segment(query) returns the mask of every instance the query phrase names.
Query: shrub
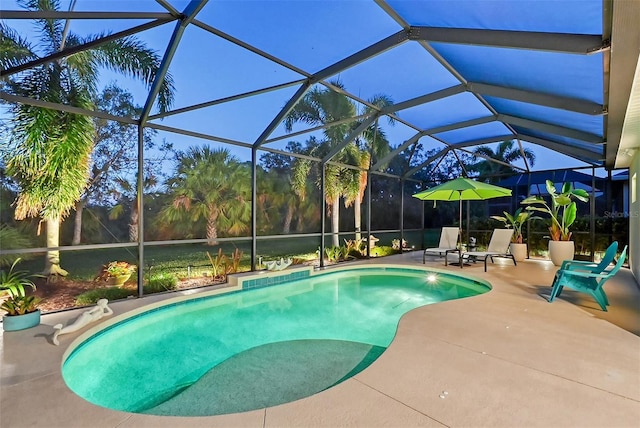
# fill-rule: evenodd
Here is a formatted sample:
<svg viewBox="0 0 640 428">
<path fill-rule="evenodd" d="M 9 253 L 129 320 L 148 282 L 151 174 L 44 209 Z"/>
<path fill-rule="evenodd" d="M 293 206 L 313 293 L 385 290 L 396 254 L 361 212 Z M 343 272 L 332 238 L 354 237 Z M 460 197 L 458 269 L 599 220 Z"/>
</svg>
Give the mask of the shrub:
<svg viewBox="0 0 640 428">
<path fill-rule="evenodd" d="M 144 287 L 144 293 L 149 294 L 172 290 L 177 289 L 178 279 L 174 274 L 164 273 L 159 273 L 151 277 L 148 282 Z"/>
<path fill-rule="evenodd" d="M 375 247 L 370 249 L 370 253 L 372 257 L 382 257 L 397 254 L 397 251 L 390 246 L 377 246 Z"/>
<path fill-rule="evenodd" d="M 29 247 L 32 245 L 31 240 L 16 228 L 6 225 L 0 225 L 0 240 L 3 250 L 20 249 Z M 16 260 L 21 259 L 27 260 L 33 258 L 33 254 L 26 253 L 24 254 L 6 254 L 0 255 L 0 267 L 11 266 Z"/>
<path fill-rule="evenodd" d="M 135 290 L 118 287 L 108 287 L 106 288 L 98 288 L 91 290 L 85 292 L 76 297 L 75 303 L 79 306 L 94 305 L 99 299 L 104 298 L 110 301 L 124 299 L 130 296 L 134 296 L 137 292 Z"/>
</svg>

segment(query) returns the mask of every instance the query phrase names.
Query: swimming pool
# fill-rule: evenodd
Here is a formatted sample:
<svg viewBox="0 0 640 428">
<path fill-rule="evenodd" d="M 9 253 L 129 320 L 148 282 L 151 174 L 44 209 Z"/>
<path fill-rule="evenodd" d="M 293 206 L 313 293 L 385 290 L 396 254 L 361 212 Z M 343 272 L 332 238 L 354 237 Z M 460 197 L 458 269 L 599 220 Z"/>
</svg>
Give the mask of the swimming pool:
<svg viewBox="0 0 640 428">
<path fill-rule="evenodd" d="M 215 296 L 197 297 L 164 305 L 115 322 L 110 326 L 72 344 L 62 365 L 63 379 L 74 392 L 88 401 L 104 407 L 130 412 L 180 416 L 201 416 L 240 412 L 272 406 L 312 395 L 348 379 L 375 361 L 392 341 L 401 316 L 412 309 L 429 304 L 481 294 L 491 289 L 488 283 L 424 269 L 365 265 L 358 267 L 326 272 L 290 282 Z"/>
</svg>

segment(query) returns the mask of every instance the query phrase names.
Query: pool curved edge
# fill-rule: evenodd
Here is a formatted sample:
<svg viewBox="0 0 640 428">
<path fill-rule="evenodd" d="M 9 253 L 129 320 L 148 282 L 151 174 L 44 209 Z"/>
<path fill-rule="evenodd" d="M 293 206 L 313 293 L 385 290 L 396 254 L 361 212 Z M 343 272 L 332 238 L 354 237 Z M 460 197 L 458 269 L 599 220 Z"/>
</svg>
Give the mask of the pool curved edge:
<svg viewBox="0 0 640 428">
<path fill-rule="evenodd" d="M 341 271 L 376 268 L 400 270 L 422 271 L 458 277 L 473 281 L 487 288 L 489 293 L 494 287 L 486 280 L 473 276 L 457 274 L 447 270 L 417 265 L 390 263 L 377 263 L 363 262 L 359 263 L 348 264 L 318 268 L 311 266 L 305 266 L 301 268 L 291 268 L 281 271 L 267 271 L 247 272 L 230 275 L 227 284 L 210 286 L 213 288 L 205 291 L 201 289 L 184 290 L 182 295 L 168 298 L 160 301 L 144 305 L 115 316 L 97 324 L 81 334 L 70 343 L 63 354 L 60 364 L 61 370 L 68 358 L 80 345 L 100 332 L 129 319 L 160 308 L 195 299 L 203 299 L 215 296 L 242 291 L 244 282 L 253 278 L 267 278 L 290 273 L 297 270 L 308 271 L 310 277 Z"/>
</svg>

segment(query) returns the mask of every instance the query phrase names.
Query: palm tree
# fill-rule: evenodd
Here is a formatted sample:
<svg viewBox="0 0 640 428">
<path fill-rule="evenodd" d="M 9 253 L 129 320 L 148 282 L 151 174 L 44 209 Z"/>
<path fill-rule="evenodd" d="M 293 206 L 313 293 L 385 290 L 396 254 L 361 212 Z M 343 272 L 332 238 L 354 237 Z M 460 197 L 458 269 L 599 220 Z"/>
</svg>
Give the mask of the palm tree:
<svg viewBox="0 0 640 428">
<path fill-rule="evenodd" d="M 378 126 L 377 119 L 374 123 L 367 127 L 363 133 L 357 137 L 354 144 L 347 148 L 347 156 L 351 158 L 353 163 L 363 169 L 358 171 L 352 170 L 353 177 L 346 195 L 345 206 L 348 207 L 352 204 L 354 205 L 354 224 L 356 233 L 354 238 L 357 240 L 361 239 L 361 206 L 368 180 L 367 172 L 372 162 L 377 162 L 377 160 L 390 152 L 390 145 L 382 128 Z M 392 99 L 386 95 L 380 94 L 368 100 L 368 103 L 373 105 L 378 108 L 383 108 L 393 104 Z M 364 113 L 373 113 L 374 108 L 367 106 Z M 388 117 L 389 124 L 393 126 L 395 122 L 392 117 Z M 361 125 L 359 121 L 354 124 L 354 129 Z"/>
<path fill-rule="evenodd" d="M 227 234 L 236 236 L 249 230 L 249 221 L 251 217 L 251 189 L 250 168 L 245 164 L 241 163 L 225 149 L 212 149 L 205 145 L 204 147 L 190 147 L 186 153 L 178 153 L 176 174 L 168 182 L 172 203 L 162 211 L 161 218 L 168 222 L 187 221 L 195 223 L 204 220 L 206 224 L 206 236 L 209 245 L 216 245 L 219 230 L 226 230 Z"/>
<path fill-rule="evenodd" d="M 344 95 L 335 91 L 315 87 L 300 100 L 286 117 L 284 122 L 286 131 L 291 133 L 294 123 L 301 122 L 311 125 L 323 125 L 356 116 L 356 110 L 352 101 Z M 343 178 L 347 178 L 345 169 L 328 163 L 325 167 L 325 198 L 328 210 L 331 215 L 332 241 L 332 246 L 339 246 L 339 201 L 346 191 Z M 325 142 L 314 148 L 315 155 L 321 156 L 329 152 L 332 148 L 344 141 L 353 128 L 353 122 L 346 122 L 323 129 Z M 299 171 L 294 171 L 292 183 L 296 192 L 301 195 L 305 188 L 302 184 L 306 182 L 304 171 L 308 172 L 311 166 L 309 162 L 301 159 L 294 166 Z M 339 88 L 345 89 L 339 81 L 330 82 Z M 342 150 L 334 159 L 339 160 L 345 154 Z"/>
<path fill-rule="evenodd" d="M 94 132 L 94 124 L 91 117 L 22 104 L 11 105 L 12 121 L 8 153 L 5 158 L 7 170 L 18 182 L 20 191 L 16 204 L 15 218 L 19 220 L 29 217 L 40 217 L 47 225 L 47 248 L 59 247 L 60 222 L 69 213 L 87 185 Z M 100 67 L 105 67 L 143 81 L 149 87 L 153 83 L 162 59 L 137 39 L 131 36 L 116 40 L 46 63 L 7 77 L 2 84 L 4 90 L 19 96 L 91 110 L 96 96 Z M 40 19 L 35 21 L 40 33 L 38 44 L 33 46 L 7 26 L 0 24 L 0 41 L 2 45 L 0 56 L 0 67 L 7 69 L 59 51 L 67 47 L 76 47 L 103 38 L 104 34 L 81 37 L 66 31 L 63 20 Z M 59 250 L 49 250 L 46 255 L 44 273 L 51 279 L 68 274 L 60 265 Z M 58 11 L 60 6 L 57 0 L 23 0 L 19 3 L 29 11 Z M 171 78 L 168 74 L 162 84 L 158 99 L 159 109 L 164 112 L 171 105 L 173 90 Z"/>
<path fill-rule="evenodd" d="M 511 164 L 524 156 L 532 167 L 535 162 L 535 154 L 529 149 L 524 148 L 521 152 L 519 147 L 514 147 L 515 142 L 512 140 L 505 140 L 499 144 L 495 152 L 489 146 L 479 146 L 473 152 L 507 164 Z M 478 180 L 494 183 L 500 180 L 500 176 L 511 174 L 516 170 L 506 165 L 488 160 L 483 160 L 469 166 L 469 169 L 479 173 Z"/>
</svg>

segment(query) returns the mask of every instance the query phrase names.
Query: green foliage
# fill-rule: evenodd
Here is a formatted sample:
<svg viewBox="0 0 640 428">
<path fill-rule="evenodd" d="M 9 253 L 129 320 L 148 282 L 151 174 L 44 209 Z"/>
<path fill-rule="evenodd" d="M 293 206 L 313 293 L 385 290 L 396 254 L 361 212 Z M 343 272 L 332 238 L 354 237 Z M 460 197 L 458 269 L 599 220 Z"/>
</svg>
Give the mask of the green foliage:
<svg viewBox="0 0 640 428">
<path fill-rule="evenodd" d="M 0 289 L 6 292 L 8 296 L 6 300 L 0 306 L 0 308 L 6 311 L 8 315 L 22 315 L 27 313 L 36 311 L 41 299 L 32 295 L 26 295 L 25 288 L 37 289 L 36 288 L 27 271 L 15 271 L 15 266 L 22 260 L 18 257 L 13 263 L 8 271 L 4 270 L 0 271 Z"/>
<path fill-rule="evenodd" d="M 535 219 L 540 219 L 540 217 L 533 216 L 533 212 L 529 210 L 522 211 L 524 210 L 522 208 L 518 208 L 513 215 L 509 214 L 508 212 L 504 211 L 504 216 L 490 216 L 494 219 L 500 221 L 504 223 L 506 228 L 510 228 L 514 229 L 514 233 L 512 236 L 511 241 L 514 243 L 523 243 L 522 228 L 527 221 Z"/>
<path fill-rule="evenodd" d="M 243 256 L 243 252 L 236 248 L 232 254 L 230 260 L 229 259 L 230 262 L 227 269 L 227 273 L 237 273 L 239 270 L 241 260 Z"/>
<path fill-rule="evenodd" d="M 366 243 L 365 239 L 361 239 L 347 240 L 345 238 L 345 245 L 347 253 L 348 254 L 353 257 L 358 258 L 366 256 Z"/>
<path fill-rule="evenodd" d="M 224 280 L 226 277 L 225 267 L 226 263 L 226 256 L 222 252 L 222 248 L 219 248 L 216 257 L 212 257 L 207 250 L 207 255 L 210 261 L 212 268 L 212 275 L 214 279 L 217 278 Z"/>
<path fill-rule="evenodd" d="M 35 284 L 29 279 L 31 275 L 30 275 L 25 271 L 18 271 L 14 270 L 16 265 L 20 262 L 21 258 L 17 258 L 12 264 L 9 270 L 4 270 L 0 271 L 0 290 L 6 291 L 10 299 L 25 296 L 25 288 L 30 288 L 35 291 Z"/>
<path fill-rule="evenodd" d="M 95 305 L 99 299 L 105 298 L 111 301 L 125 299 L 130 296 L 135 296 L 136 292 L 135 290 L 118 287 L 109 287 L 105 288 L 98 288 L 84 292 L 76 297 L 75 304 L 78 306 Z"/>
<path fill-rule="evenodd" d="M 170 189 L 171 203 L 163 208 L 158 220 L 160 227 L 164 223 L 188 228 L 181 235 L 201 236 L 204 230 L 210 244 L 215 244 L 220 230 L 231 236 L 237 236 L 249 230 L 251 215 L 251 178 L 249 166 L 241 162 L 226 149 L 212 149 L 206 145 L 202 147 L 191 147 L 185 152 L 178 152 L 176 170 L 173 177 L 167 183 Z"/>
<path fill-rule="evenodd" d="M 505 140 L 499 144 L 494 152 L 492 148 L 487 146 L 479 146 L 474 151 L 475 154 L 482 155 L 485 159 L 481 160 L 474 164 L 469 165 L 467 169 L 479 173 L 478 181 L 494 183 L 500 180 L 502 176 L 512 174 L 516 171 L 509 165 L 520 159 L 525 158 L 530 166 L 533 166 L 535 162 L 535 153 L 529 149 L 515 146 L 515 140 Z M 498 162 L 486 159 L 486 158 L 498 160 Z"/>
<path fill-rule="evenodd" d="M 343 253 L 342 252 L 341 248 L 338 246 L 334 246 L 330 247 L 325 247 L 325 255 L 328 261 L 334 263 L 340 261 Z"/>
<path fill-rule="evenodd" d="M 151 277 L 146 285 L 144 285 L 144 293 L 149 294 L 171 290 L 176 290 L 178 283 L 178 278 L 174 274 L 164 273 L 159 273 L 152 276 Z"/>
<path fill-rule="evenodd" d="M 393 247 L 389 246 L 377 246 L 372 248 L 371 247 L 370 254 L 372 257 L 382 257 L 397 254 L 397 252 Z"/>
<path fill-rule="evenodd" d="M 6 225 L 0 225 L 0 241 L 3 250 L 26 248 L 32 246 L 30 239 L 20 232 L 17 228 Z M 11 254 L 2 254 L 0 257 L 0 267 L 11 266 L 16 260 L 30 258 L 28 254 L 23 255 Z"/>
<path fill-rule="evenodd" d="M 589 198 L 589 193 L 582 189 L 574 189 L 570 182 L 565 182 L 562 187 L 562 191 L 558 194 L 552 181 L 546 180 L 546 186 L 547 190 L 551 197 L 551 207 L 547 204 L 543 197 L 536 195 L 525 199 L 521 203 L 527 205 L 526 209 L 530 211 L 537 211 L 549 214 L 551 219 L 551 223 L 549 230 L 552 240 L 561 240 L 565 241 L 571 239 L 570 226 L 575 222 L 577 214 L 577 207 L 574 198 L 583 202 L 587 202 Z"/>
<path fill-rule="evenodd" d="M 70 211 L 81 197 L 87 185 L 94 143 L 95 131 L 93 120 L 89 116 L 20 103 L 9 103 L 11 128 L 8 142 L 9 150 L 2 150 L 2 161 L 8 174 L 21 187 L 15 206 L 15 218 L 19 220 L 31 217 L 45 219 L 51 232 L 47 247 L 59 247 L 57 236 L 60 222 Z M 94 111 L 94 101 L 99 81 L 99 71 L 104 68 L 141 80 L 150 88 L 155 82 L 163 58 L 132 36 L 123 37 L 101 43 L 94 43 L 105 34 L 81 35 L 70 32 L 60 19 L 38 19 L 33 22 L 40 36 L 34 45 L 29 44 L 13 30 L 3 24 L 0 29 L 3 48 L 0 57 L 0 67 L 23 65 L 35 58 L 40 58 L 51 53 L 88 44 L 93 46 L 57 61 L 40 63 L 23 71 L 3 78 L 3 88 L 13 95 Z M 170 74 L 166 74 L 159 86 L 158 104 L 161 111 L 167 111 L 172 102 L 173 84 Z M 59 1 L 24 1 L 17 4 L 33 12 L 56 12 L 60 7 Z M 60 267 L 57 250 L 47 252 L 45 271 L 51 275 L 67 275 Z"/>
<path fill-rule="evenodd" d="M 215 257 L 212 257 L 208 251 L 207 254 L 212 267 L 212 275 L 214 279 L 225 280 L 228 274 L 235 273 L 239 271 L 241 261 L 243 254 L 243 252 L 236 248 L 230 258 L 223 254 L 222 248 L 219 248 L 218 253 Z"/>
<path fill-rule="evenodd" d="M 5 310 L 8 316 L 23 315 L 28 313 L 35 312 L 38 308 L 38 306 L 42 300 L 36 296 L 31 295 L 27 296 L 21 296 L 8 299 L 0 305 L 0 309 Z"/>
</svg>

